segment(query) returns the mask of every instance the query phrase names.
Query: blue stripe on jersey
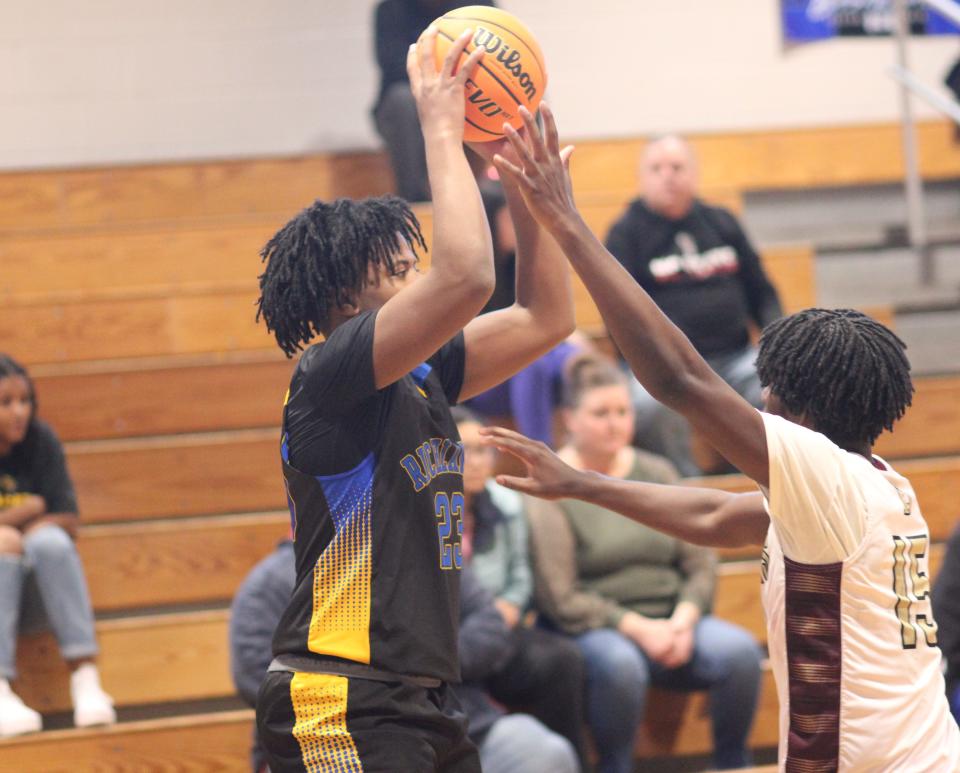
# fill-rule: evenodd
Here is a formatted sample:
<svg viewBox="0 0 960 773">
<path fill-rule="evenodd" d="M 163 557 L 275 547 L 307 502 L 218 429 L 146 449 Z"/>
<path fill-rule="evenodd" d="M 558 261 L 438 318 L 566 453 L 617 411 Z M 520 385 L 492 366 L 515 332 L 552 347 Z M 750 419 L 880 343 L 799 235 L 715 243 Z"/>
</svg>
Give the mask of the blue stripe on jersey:
<svg viewBox="0 0 960 773">
<path fill-rule="evenodd" d="M 365 496 L 369 496 L 372 490 L 375 467 L 375 455 L 371 452 L 358 466 L 346 472 L 328 476 L 315 476 L 322 488 L 337 532 L 344 527 L 351 516 L 357 513 L 357 505 Z"/>
<path fill-rule="evenodd" d="M 428 363 L 422 363 L 416 367 L 410 374 L 418 386 L 422 388 L 432 368 Z"/>
<path fill-rule="evenodd" d="M 288 437 L 286 433 L 283 433 L 281 440 L 281 446 L 280 450 L 282 459 L 284 463 L 289 464 L 289 448 Z"/>
</svg>

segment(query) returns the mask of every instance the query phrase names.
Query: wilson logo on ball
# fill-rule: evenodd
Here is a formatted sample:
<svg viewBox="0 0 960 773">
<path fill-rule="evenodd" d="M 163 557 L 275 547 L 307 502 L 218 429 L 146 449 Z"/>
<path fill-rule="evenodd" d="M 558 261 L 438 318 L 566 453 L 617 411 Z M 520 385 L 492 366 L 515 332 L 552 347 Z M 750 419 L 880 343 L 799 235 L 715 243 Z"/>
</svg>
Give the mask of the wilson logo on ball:
<svg viewBox="0 0 960 773">
<path fill-rule="evenodd" d="M 519 130 L 523 122 L 518 109 L 522 105 L 532 112 L 536 112 L 546 86 L 547 78 L 540 47 L 527 28 L 513 15 L 500 9 L 483 6 L 467 6 L 449 12 L 434 22 L 438 32 L 435 54 L 440 67 L 450 46 L 464 30 L 471 29 L 473 35 L 464 53 L 463 58 L 478 47 L 487 52 L 466 86 L 464 140 L 473 142 L 495 140 L 502 137 L 504 122 Z"/>
</svg>

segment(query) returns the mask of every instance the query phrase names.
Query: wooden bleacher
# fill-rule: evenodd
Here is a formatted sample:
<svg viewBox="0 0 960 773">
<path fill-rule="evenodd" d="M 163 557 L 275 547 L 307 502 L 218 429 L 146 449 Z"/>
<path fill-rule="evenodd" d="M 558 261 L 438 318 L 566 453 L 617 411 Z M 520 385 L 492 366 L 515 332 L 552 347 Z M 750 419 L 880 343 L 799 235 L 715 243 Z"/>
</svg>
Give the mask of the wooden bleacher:
<svg viewBox="0 0 960 773">
<path fill-rule="evenodd" d="M 213 162 L 0 174 L 1 347 L 31 366 L 43 413 L 65 440 L 84 515 L 79 543 L 97 615 L 103 678 L 121 708 L 225 698 L 234 692 L 227 671 L 227 604 L 240 579 L 288 530 L 277 456 L 279 409 L 292 367 L 254 318 L 259 249 L 278 226 L 313 199 L 378 194 L 389 175 L 382 153 L 358 153 L 290 159 Z M 898 127 L 882 125 L 693 137 L 702 162 L 704 192 L 711 199 L 739 211 L 745 193 L 755 190 L 893 182 L 901 179 Z M 247 710 L 200 714 L 187 707 L 185 716 L 126 723 L 111 729 L 56 731 L 0 743 L 0 769 L 33 770 L 101 770 L 132 759 L 149 770 L 246 770 L 251 716 Z M 942 541 L 952 528 L 960 468 L 960 376 L 918 381 L 915 405 L 893 435 L 881 439 L 877 450 L 913 480 L 936 541 Z M 577 199 L 588 222 L 601 237 L 634 193 L 638 140 L 580 142 L 574 160 Z M 704 754 L 710 746 L 704 696 L 657 695 L 638 748 L 644 756 Z M 28 703 L 48 713 L 68 709 L 66 672 L 50 636 L 25 638 L 20 649 L 21 691 Z M 717 610 L 755 630 L 760 620 L 757 551 L 726 551 L 718 585 Z M 812 249 L 802 245 L 763 245 L 763 259 L 790 312 L 816 302 Z M 960 155 L 944 122 L 920 124 L 922 169 L 928 180 L 960 176 Z M 776 697 L 767 672 L 752 744 L 757 749 L 776 744 Z M 596 333 L 603 322 L 580 284 L 576 284 L 577 323 Z M 736 491 L 748 485 L 737 475 L 706 482 Z M 417 209 L 429 232 L 429 208 Z"/>
</svg>

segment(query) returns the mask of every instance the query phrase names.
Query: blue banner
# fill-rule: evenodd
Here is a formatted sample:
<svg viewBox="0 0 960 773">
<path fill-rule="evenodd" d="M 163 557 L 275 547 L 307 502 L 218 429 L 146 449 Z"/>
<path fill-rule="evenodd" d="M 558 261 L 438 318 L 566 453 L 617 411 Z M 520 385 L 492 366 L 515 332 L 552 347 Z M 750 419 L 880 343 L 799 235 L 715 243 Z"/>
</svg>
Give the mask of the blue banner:
<svg viewBox="0 0 960 773">
<path fill-rule="evenodd" d="M 786 41 L 795 43 L 822 40 L 837 37 L 867 37 L 891 35 L 894 29 L 894 17 L 893 0 L 781 0 L 784 37 Z M 960 34 L 960 29 L 940 14 L 930 9 L 922 2 L 909 2 L 910 34 L 924 35 Z"/>
</svg>

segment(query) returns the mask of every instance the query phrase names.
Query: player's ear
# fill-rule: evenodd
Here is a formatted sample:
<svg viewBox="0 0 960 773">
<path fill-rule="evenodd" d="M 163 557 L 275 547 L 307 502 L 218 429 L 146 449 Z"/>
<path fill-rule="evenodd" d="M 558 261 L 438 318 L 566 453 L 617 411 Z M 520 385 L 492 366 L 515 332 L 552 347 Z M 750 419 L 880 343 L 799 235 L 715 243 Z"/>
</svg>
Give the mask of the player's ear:
<svg viewBox="0 0 960 773">
<path fill-rule="evenodd" d="M 356 298 L 352 297 L 347 302 L 339 304 L 337 308 L 341 315 L 346 318 L 351 318 L 357 315 L 360 311 L 360 306 Z"/>
</svg>

